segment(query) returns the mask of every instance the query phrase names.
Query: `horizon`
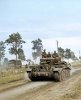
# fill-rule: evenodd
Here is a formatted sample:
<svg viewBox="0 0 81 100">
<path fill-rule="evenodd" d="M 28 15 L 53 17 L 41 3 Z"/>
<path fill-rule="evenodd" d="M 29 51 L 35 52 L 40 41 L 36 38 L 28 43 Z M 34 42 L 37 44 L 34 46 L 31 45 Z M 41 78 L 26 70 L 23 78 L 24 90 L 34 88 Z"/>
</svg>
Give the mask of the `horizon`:
<svg viewBox="0 0 81 100">
<path fill-rule="evenodd" d="M 47 39 L 43 39 L 39 38 L 42 40 L 43 48 L 44 50 L 45 48 L 47 53 L 48 52 L 50 51 L 52 53 L 56 50 L 57 52 L 57 47 L 56 42 L 58 39 L 58 46 L 63 48 L 64 49 L 69 48 L 67 49 L 71 49 L 71 51 L 73 51 L 77 57 L 79 57 L 79 53 L 81 46 L 80 42 L 81 44 L 81 37 L 61 37 L 59 38 L 55 38 Z M 25 40 L 23 36 L 22 35 L 23 34 L 20 34 L 22 37 L 23 40 L 27 42 L 24 44 L 23 45 L 23 49 L 27 60 L 28 59 L 33 59 L 32 56 L 32 50 L 33 52 L 32 47 L 32 42 L 31 44 L 32 39 Z M 6 48 L 5 57 L 6 57 L 10 60 L 11 59 L 15 59 L 15 55 L 13 55 L 9 54 L 9 50 L 8 52 L 9 46 L 6 46 Z M 8 38 L 8 37 L 1 40 L 2 41 Z M 6 34 L 7 36 L 9 35 L 7 34 Z M 75 47 L 76 45 L 76 49 Z"/>
</svg>

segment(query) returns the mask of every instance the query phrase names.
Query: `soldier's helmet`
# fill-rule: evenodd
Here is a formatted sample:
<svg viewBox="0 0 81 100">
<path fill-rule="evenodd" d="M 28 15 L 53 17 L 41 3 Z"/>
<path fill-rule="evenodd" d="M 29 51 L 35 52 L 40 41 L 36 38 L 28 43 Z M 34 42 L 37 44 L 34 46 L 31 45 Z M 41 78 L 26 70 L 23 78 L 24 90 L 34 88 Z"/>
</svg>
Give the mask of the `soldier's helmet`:
<svg viewBox="0 0 81 100">
<path fill-rule="evenodd" d="M 54 51 L 54 54 L 56 54 L 56 51 Z"/>
<path fill-rule="evenodd" d="M 50 54 L 50 52 L 47 53 Z"/>
<path fill-rule="evenodd" d="M 45 52 L 46 52 L 45 48 L 44 51 Z"/>
</svg>

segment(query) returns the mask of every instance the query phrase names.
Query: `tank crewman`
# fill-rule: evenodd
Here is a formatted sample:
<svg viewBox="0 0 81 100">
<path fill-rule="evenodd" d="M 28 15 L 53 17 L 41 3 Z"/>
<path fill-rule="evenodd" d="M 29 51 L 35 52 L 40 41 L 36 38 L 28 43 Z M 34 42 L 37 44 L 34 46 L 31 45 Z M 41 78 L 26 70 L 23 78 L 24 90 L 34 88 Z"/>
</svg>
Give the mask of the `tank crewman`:
<svg viewBox="0 0 81 100">
<path fill-rule="evenodd" d="M 58 54 L 58 52 L 57 54 L 55 50 L 54 53 L 52 55 L 53 58 L 55 58 L 55 61 L 56 63 L 60 63 L 61 62 L 61 58 Z"/>
<path fill-rule="evenodd" d="M 52 55 L 53 58 L 58 57 L 59 57 L 58 52 L 57 54 L 55 50 L 54 53 Z"/>
<path fill-rule="evenodd" d="M 44 51 L 42 53 L 42 58 L 46 58 L 47 56 L 45 48 Z"/>
<path fill-rule="evenodd" d="M 49 53 L 48 51 L 47 57 L 51 57 L 50 51 Z"/>
</svg>

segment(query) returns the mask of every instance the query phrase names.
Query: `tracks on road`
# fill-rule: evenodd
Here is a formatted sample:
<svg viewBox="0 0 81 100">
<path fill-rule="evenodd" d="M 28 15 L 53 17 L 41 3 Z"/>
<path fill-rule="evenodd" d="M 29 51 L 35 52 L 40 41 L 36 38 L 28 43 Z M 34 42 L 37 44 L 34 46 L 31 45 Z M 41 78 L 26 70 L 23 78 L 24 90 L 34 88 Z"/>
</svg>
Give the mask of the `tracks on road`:
<svg viewBox="0 0 81 100">
<path fill-rule="evenodd" d="M 60 82 L 53 82 L 50 84 L 44 86 L 38 89 L 34 89 L 26 92 L 27 93 L 20 95 L 22 96 L 18 96 L 17 100 L 33 100 L 31 99 L 36 100 L 57 100 L 58 96 L 60 96 L 67 92 L 73 85 L 74 87 L 74 83 L 75 85 L 79 79 L 80 77 L 81 79 L 81 70 L 79 71 L 78 69 L 77 71 L 73 71 L 73 73 L 70 78 L 69 77 L 66 81 Z"/>
</svg>

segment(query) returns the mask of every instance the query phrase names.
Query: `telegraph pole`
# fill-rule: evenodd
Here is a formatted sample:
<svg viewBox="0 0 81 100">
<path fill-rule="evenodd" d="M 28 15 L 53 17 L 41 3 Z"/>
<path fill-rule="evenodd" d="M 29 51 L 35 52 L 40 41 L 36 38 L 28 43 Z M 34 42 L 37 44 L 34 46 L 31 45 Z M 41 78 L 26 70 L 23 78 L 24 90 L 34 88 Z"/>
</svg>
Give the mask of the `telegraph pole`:
<svg viewBox="0 0 81 100">
<path fill-rule="evenodd" d="M 57 50 L 57 54 L 58 52 L 58 40 L 56 40 Z"/>
<path fill-rule="evenodd" d="M 80 57 L 80 49 L 79 51 L 79 59 Z"/>
</svg>

